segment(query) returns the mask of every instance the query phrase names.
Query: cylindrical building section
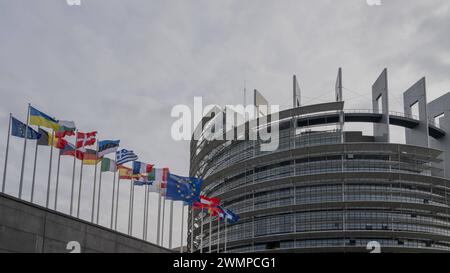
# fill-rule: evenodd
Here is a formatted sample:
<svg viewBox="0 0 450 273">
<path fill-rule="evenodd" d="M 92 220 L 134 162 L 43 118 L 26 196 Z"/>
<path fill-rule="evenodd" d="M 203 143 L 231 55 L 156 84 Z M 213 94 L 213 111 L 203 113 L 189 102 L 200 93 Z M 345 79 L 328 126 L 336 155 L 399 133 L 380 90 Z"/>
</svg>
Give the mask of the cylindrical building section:
<svg viewBox="0 0 450 273">
<path fill-rule="evenodd" d="M 228 252 L 367 252 L 367 244 L 372 241 L 380 243 L 382 252 L 450 252 L 450 228 L 448 194 L 449 180 L 435 174 L 442 173 L 442 151 L 426 147 L 395 143 L 377 142 L 375 136 L 366 136 L 361 132 L 341 131 L 342 126 L 337 126 L 342 110 L 331 111 L 322 104 L 291 109 L 280 112 L 280 119 L 272 122 L 279 122 L 279 143 L 277 151 L 261 152 L 259 142 L 249 140 L 219 141 L 193 140 L 191 144 L 191 174 L 205 179 L 203 194 L 220 198 L 223 204 L 240 216 L 240 222 L 227 226 L 226 247 Z M 203 216 L 194 210 L 193 232 L 191 212 L 189 218 L 188 247 L 192 244 L 194 252 L 208 252 L 210 240 L 215 251 L 220 236 L 220 252 L 224 250 L 225 244 L 224 223 L 221 224 L 219 237 L 217 222 L 213 217 L 211 237 L 209 231 L 209 216 Z M 345 122 L 359 122 L 374 123 L 380 120 L 381 113 L 366 111 L 344 111 Z M 416 119 L 395 113 L 391 118 L 391 124 L 409 128 Z"/>
</svg>

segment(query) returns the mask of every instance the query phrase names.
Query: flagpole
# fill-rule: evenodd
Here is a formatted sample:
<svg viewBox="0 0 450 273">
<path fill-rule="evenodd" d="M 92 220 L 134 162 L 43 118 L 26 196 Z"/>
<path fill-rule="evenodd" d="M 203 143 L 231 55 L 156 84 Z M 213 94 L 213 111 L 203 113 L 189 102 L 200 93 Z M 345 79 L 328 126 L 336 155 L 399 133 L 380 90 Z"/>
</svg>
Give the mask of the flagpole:
<svg viewBox="0 0 450 273">
<path fill-rule="evenodd" d="M 100 223 L 99 222 L 99 216 L 101 200 L 101 194 L 102 178 L 102 172 L 100 168 L 99 182 L 98 195 L 97 207 L 96 224 Z"/>
<path fill-rule="evenodd" d="M 209 253 L 211 253 L 212 249 L 212 216 L 210 212 L 209 217 Z"/>
<path fill-rule="evenodd" d="M 148 236 L 148 224 L 149 214 L 148 216 L 149 211 L 150 195 L 150 193 L 148 191 L 148 185 L 147 187 L 147 193 L 148 197 L 147 195 L 148 201 L 147 199 L 147 204 L 146 208 L 147 208 L 146 214 L 145 229 L 146 234 L 145 236 L 145 240 L 147 240 Z"/>
<path fill-rule="evenodd" d="M 95 158 L 94 173 L 94 183 L 93 188 L 92 201 L 91 218 L 91 223 L 95 222 L 94 221 L 94 212 L 95 202 L 96 184 L 97 170 L 97 166 L 98 148 L 98 142 L 97 140 L 96 154 Z"/>
<path fill-rule="evenodd" d="M 161 198 L 162 200 L 161 191 L 161 187 L 159 187 L 158 200 L 158 214 L 157 219 L 158 217 L 157 224 L 157 245 L 161 245 L 160 242 L 160 237 L 161 219 Z"/>
<path fill-rule="evenodd" d="M 221 252 L 220 251 L 220 218 L 221 217 L 217 216 L 218 227 L 217 228 L 217 253 Z"/>
<path fill-rule="evenodd" d="M 190 240 L 191 248 L 191 253 L 193 253 L 193 249 L 194 235 L 194 208 L 195 207 L 191 206 L 191 234 L 191 242 Z"/>
<path fill-rule="evenodd" d="M 76 144 L 76 139 L 78 134 L 78 130 L 76 130 L 75 135 L 75 140 L 74 153 L 73 158 L 74 156 L 73 167 L 72 180 L 71 191 L 71 195 L 70 210 L 70 214 L 72 217 L 73 207 L 73 203 L 74 191 L 75 177 L 76 159 L 77 159 L 76 156 L 77 151 Z"/>
<path fill-rule="evenodd" d="M 200 234 L 201 232 L 200 241 L 200 253 L 203 253 L 203 207 L 201 210 L 201 230 Z"/>
<path fill-rule="evenodd" d="M 114 172 L 113 179 L 113 184 L 112 195 L 111 212 L 110 225 L 110 229 L 114 228 L 113 227 L 114 213 L 114 209 L 115 193 L 116 176 L 117 171 L 117 167 L 116 166 L 116 171 Z"/>
<path fill-rule="evenodd" d="M 161 237 L 161 246 L 165 245 L 164 244 L 164 234 L 165 218 L 165 208 L 166 198 L 164 197 L 163 196 L 162 212 L 162 220 Z"/>
<path fill-rule="evenodd" d="M 26 127 L 24 135 L 25 136 L 24 141 L 23 151 L 22 160 L 21 173 L 20 177 L 19 190 L 19 194 L 18 198 L 21 199 L 23 186 L 24 170 L 25 164 L 26 150 L 28 135 L 28 131 L 30 115 L 30 108 L 31 104 L 29 102 L 28 107 L 27 120 Z"/>
<path fill-rule="evenodd" d="M 51 180 L 52 162 L 53 155 L 54 137 L 54 130 L 52 130 L 51 145 L 50 153 L 49 168 L 48 178 L 47 191 L 46 204 L 46 208 L 48 208 L 49 204 L 49 198 L 50 192 Z"/>
<path fill-rule="evenodd" d="M 181 230 L 180 247 L 180 253 L 183 253 L 183 239 L 184 223 L 184 217 L 185 205 L 183 201 L 182 202 L 182 208 L 181 225 Z"/>
<path fill-rule="evenodd" d="M 2 193 L 6 192 L 5 191 L 6 182 L 7 166 L 9 150 L 9 146 L 10 140 L 11 129 L 12 113 L 10 113 L 9 118 L 9 125 L 8 129 L 7 142 L 5 156 L 4 168 L 2 186 Z"/>
<path fill-rule="evenodd" d="M 227 217 L 223 217 L 225 218 L 225 227 L 224 242 L 224 253 L 227 253 Z"/>
<path fill-rule="evenodd" d="M 143 240 L 146 240 L 146 232 L 145 234 L 146 228 L 146 213 L 147 209 L 148 195 L 148 185 L 144 185 L 144 203 L 143 220 Z"/>
<path fill-rule="evenodd" d="M 169 230 L 169 249 L 172 249 L 172 243 L 173 227 L 173 200 L 170 200 L 170 213 Z"/>
<path fill-rule="evenodd" d="M 82 183 L 82 178 L 83 172 L 84 162 L 83 160 L 85 159 L 82 159 L 81 162 L 80 179 L 79 186 L 78 197 L 77 214 L 77 218 L 79 218 L 80 208 L 81 195 Z"/>
<path fill-rule="evenodd" d="M 38 149 L 38 141 L 40 140 L 37 140 L 36 143 L 35 151 L 34 162 L 33 173 L 32 180 L 31 197 L 30 202 L 33 203 L 34 197 L 35 180 L 36 170 L 37 159 Z M 38 132 L 40 127 L 38 125 Z"/>
<path fill-rule="evenodd" d="M 56 212 L 57 208 L 58 192 L 59 186 L 59 182 L 60 166 L 61 154 L 60 152 L 58 156 L 57 171 L 56 183 L 55 194 L 54 209 Z"/>
<path fill-rule="evenodd" d="M 117 231 L 118 214 L 119 204 L 120 187 L 120 171 L 119 173 L 119 177 L 117 179 L 117 189 L 116 202 L 115 206 L 116 204 L 116 211 L 115 222 L 114 227 L 115 225 L 114 229 Z"/>
<path fill-rule="evenodd" d="M 128 229 L 128 233 L 131 237 L 132 232 L 133 210 L 132 205 L 133 201 L 134 189 L 134 183 L 133 179 L 131 179 L 130 192 L 129 209 L 129 214 Z"/>
<path fill-rule="evenodd" d="M 130 235 L 134 234 L 133 233 L 133 226 L 134 210 L 134 200 L 135 188 L 134 181 L 133 179 L 132 190 L 132 195 L 131 210 L 131 214 L 130 231 Z"/>
</svg>

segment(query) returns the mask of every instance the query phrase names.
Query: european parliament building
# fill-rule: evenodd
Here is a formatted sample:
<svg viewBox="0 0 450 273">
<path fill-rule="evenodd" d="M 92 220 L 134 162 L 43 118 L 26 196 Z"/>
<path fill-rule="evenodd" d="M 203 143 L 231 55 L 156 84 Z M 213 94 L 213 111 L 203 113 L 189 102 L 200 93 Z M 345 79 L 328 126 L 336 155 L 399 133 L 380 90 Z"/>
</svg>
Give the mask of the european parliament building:
<svg viewBox="0 0 450 273">
<path fill-rule="evenodd" d="M 372 110 L 347 110 L 342 99 L 342 75 L 340 69 L 336 86 L 335 101 L 311 105 L 299 105 L 279 112 L 278 119 L 269 121 L 279 123 L 279 145 L 277 151 L 261 152 L 258 141 L 221 141 L 191 140 L 190 174 L 204 178 L 203 194 L 220 198 L 223 204 L 240 216 L 240 221 L 227 227 L 226 237 L 223 224 L 219 226 L 213 221 L 211 235 L 209 231 L 209 218 L 196 211 L 190 212 L 189 227 L 193 226 L 188 235 L 188 247 L 195 252 L 207 252 L 210 240 L 215 249 L 219 240 L 219 251 L 243 252 L 367 252 L 367 242 L 375 241 L 379 243 L 382 252 L 450 252 L 450 213 L 449 209 L 450 153 L 450 92 L 428 103 L 424 77 L 403 93 L 404 113 L 389 111 L 388 81 L 386 69 L 372 86 Z M 360 123 L 373 125 L 373 134 L 367 135 L 360 131 L 344 131 L 344 125 L 349 123 Z M 398 126 L 405 129 L 405 143 L 392 143 L 391 126 Z M 209 118 L 204 118 L 201 124 L 206 124 Z M 296 94 L 294 77 L 294 102 Z"/>
</svg>

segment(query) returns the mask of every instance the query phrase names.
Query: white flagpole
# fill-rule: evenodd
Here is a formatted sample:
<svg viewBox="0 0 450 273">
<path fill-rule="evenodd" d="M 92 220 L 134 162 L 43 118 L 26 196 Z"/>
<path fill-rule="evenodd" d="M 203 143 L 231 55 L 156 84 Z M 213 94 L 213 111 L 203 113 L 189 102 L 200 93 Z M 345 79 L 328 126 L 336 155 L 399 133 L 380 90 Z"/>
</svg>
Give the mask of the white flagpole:
<svg viewBox="0 0 450 273">
<path fill-rule="evenodd" d="M 73 158 L 74 156 L 73 167 L 72 179 L 71 192 L 70 210 L 70 215 L 72 215 L 73 210 L 73 206 L 74 190 L 75 180 L 75 176 L 76 158 L 77 160 L 76 155 L 77 150 L 76 145 L 76 141 L 78 133 L 78 130 L 76 130 L 75 135 L 75 140 L 74 153 Z"/>
<path fill-rule="evenodd" d="M 120 173 L 119 171 L 119 175 L 117 179 L 117 189 L 116 202 L 115 206 L 116 204 L 116 212 L 115 219 L 114 230 L 118 231 L 117 230 L 118 216 L 119 203 L 120 187 Z"/>
<path fill-rule="evenodd" d="M 133 217 L 133 213 L 134 191 L 134 181 L 132 178 L 131 180 L 130 194 L 129 209 L 129 218 L 128 229 L 128 233 L 131 237 L 132 233 L 132 229 Z"/>
<path fill-rule="evenodd" d="M 191 208 L 191 237 L 190 243 L 191 249 L 191 253 L 195 252 L 193 250 L 194 234 L 194 208 L 192 205 Z"/>
<path fill-rule="evenodd" d="M 127 232 L 129 236 L 130 233 L 130 226 L 131 210 L 132 194 L 132 192 L 133 188 L 132 190 L 133 182 L 131 178 L 131 181 L 129 193 L 129 206 L 128 223 L 128 230 Z"/>
<path fill-rule="evenodd" d="M 81 163 L 80 177 L 78 196 L 77 213 L 77 218 L 79 218 L 80 208 L 81 202 L 80 204 L 81 198 L 82 182 L 83 171 L 84 163 L 84 162 L 82 158 Z"/>
<path fill-rule="evenodd" d="M 49 166 L 48 180 L 47 187 L 46 207 L 47 209 L 49 206 L 50 188 L 51 184 L 51 179 L 52 163 L 53 155 L 54 137 L 54 130 L 52 130 L 52 134 L 50 143 L 51 143 L 50 155 Z"/>
<path fill-rule="evenodd" d="M 99 222 L 99 217 L 101 201 L 101 194 L 102 178 L 102 172 L 100 168 L 99 181 L 98 196 L 97 207 L 96 224 L 100 223 Z"/>
<path fill-rule="evenodd" d="M 221 252 L 220 251 L 220 218 L 221 217 L 217 216 L 217 224 L 218 222 L 217 229 L 217 253 Z"/>
<path fill-rule="evenodd" d="M 116 170 L 113 174 L 113 180 L 112 197 L 111 210 L 110 225 L 110 229 L 113 229 L 114 211 L 115 192 L 116 177 L 117 170 L 117 168 Z"/>
<path fill-rule="evenodd" d="M 58 194 L 59 185 L 59 181 L 60 167 L 61 154 L 60 152 L 58 156 L 57 171 L 56 183 L 55 194 L 54 209 L 56 212 L 57 208 Z"/>
<path fill-rule="evenodd" d="M 160 238 L 161 220 L 161 198 L 162 200 L 161 191 L 161 187 L 159 187 L 158 200 L 158 212 L 157 219 L 158 217 L 157 224 L 157 245 L 161 245 L 160 242 Z"/>
<path fill-rule="evenodd" d="M 212 216 L 213 215 L 209 214 L 209 253 L 213 252 L 212 251 Z"/>
<path fill-rule="evenodd" d="M 172 249 L 172 243 L 173 227 L 173 200 L 170 200 L 170 211 L 169 228 L 169 249 Z"/>
<path fill-rule="evenodd" d="M 30 108 L 31 104 L 29 102 L 28 107 L 27 120 L 26 127 L 24 135 L 24 142 L 23 151 L 22 162 L 20 179 L 19 188 L 19 193 L 18 198 L 21 199 L 23 186 L 24 170 L 25 165 L 26 149 L 28 136 L 28 132 L 30 115 Z"/>
<path fill-rule="evenodd" d="M 147 196 L 148 194 L 147 199 L 148 197 L 146 208 L 146 212 L 145 229 L 145 240 L 147 240 L 148 236 L 148 224 L 149 214 L 148 216 L 149 211 L 150 195 L 150 193 L 148 191 L 148 185 L 147 188 Z"/>
<path fill-rule="evenodd" d="M 34 197 L 35 180 L 36 170 L 37 159 L 38 149 L 38 141 L 40 140 L 37 140 L 36 143 L 35 151 L 34 162 L 33 173 L 32 180 L 31 197 L 30 202 L 33 203 Z M 40 127 L 38 125 L 38 132 Z"/>
<path fill-rule="evenodd" d="M 2 193 L 6 192 L 5 191 L 6 182 L 7 166 L 9 150 L 10 137 L 11 133 L 11 129 L 12 113 L 10 113 L 9 118 L 9 124 L 8 129 L 7 142 L 5 156 L 4 168 L 2 186 Z"/>
<path fill-rule="evenodd" d="M 203 253 L 203 217 L 204 219 L 203 214 L 203 207 L 201 210 L 201 230 L 200 235 L 201 233 L 200 238 L 200 253 Z"/>
<path fill-rule="evenodd" d="M 92 199 L 91 219 L 91 223 L 95 222 L 94 221 L 95 202 L 96 188 L 96 184 L 97 170 L 97 166 L 98 148 L 98 142 L 97 140 L 96 155 L 95 159 L 96 161 L 94 167 L 94 181 Z"/>
<path fill-rule="evenodd" d="M 224 232 L 225 230 L 224 239 L 224 253 L 227 253 L 227 218 L 225 217 L 224 216 L 225 220 L 225 228 Z"/>
<path fill-rule="evenodd" d="M 131 211 L 131 216 L 130 235 L 134 234 L 133 233 L 133 224 L 134 218 L 133 220 L 134 216 L 134 202 L 135 188 L 134 181 L 133 179 L 132 190 L 132 194 Z"/>
<path fill-rule="evenodd" d="M 164 244 L 164 234 L 165 218 L 165 208 L 166 198 L 164 197 L 163 196 L 162 212 L 162 220 L 161 237 L 161 246 L 165 245 Z"/>
<path fill-rule="evenodd" d="M 147 211 L 148 193 L 148 185 L 144 185 L 144 203 L 143 220 L 143 240 L 146 240 L 146 215 Z"/>
<path fill-rule="evenodd" d="M 185 206 L 183 200 L 182 202 L 182 208 L 181 206 L 182 210 L 181 223 L 181 230 L 180 247 L 180 253 L 183 253 L 183 241 L 184 237 L 183 239 L 184 223 L 184 216 Z"/>
</svg>

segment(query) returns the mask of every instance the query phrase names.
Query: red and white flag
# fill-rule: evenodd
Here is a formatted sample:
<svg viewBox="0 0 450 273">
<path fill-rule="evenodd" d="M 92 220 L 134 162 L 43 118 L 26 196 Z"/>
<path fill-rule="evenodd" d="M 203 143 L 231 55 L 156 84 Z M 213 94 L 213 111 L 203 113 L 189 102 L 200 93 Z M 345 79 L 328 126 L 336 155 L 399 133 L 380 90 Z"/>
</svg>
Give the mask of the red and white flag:
<svg viewBox="0 0 450 273">
<path fill-rule="evenodd" d="M 76 143 L 76 147 L 79 148 L 86 146 L 89 146 L 95 144 L 96 140 L 96 136 L 97 132 L 95 131 L 93 132 L 84 133 L 78 132 L 77 134 Z"/>
<path fill-rule="evenodd" d="M 220 205 L 220 199 L 218 198 L 211 198 L 201 195 L 200 198 L 200 202 L 194 202 L 194 207 L 201 208 L 209 208 L 216 207 Z"/>
</svg>

